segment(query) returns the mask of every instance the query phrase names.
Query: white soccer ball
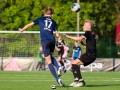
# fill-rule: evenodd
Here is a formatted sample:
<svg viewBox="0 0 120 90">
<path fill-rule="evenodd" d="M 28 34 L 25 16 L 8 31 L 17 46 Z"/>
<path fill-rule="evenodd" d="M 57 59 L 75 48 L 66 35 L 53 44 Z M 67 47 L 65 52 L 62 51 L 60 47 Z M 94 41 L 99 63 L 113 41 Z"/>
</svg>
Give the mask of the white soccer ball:
<svg viewBox="0 0 120 90">
<path fill-rule="evenodd" d="M 56 86 L 55 85 L 51 85 L 51 89 L 56 89 Z"/>
<path fill-rule="evenodd" d="M 79 12 L 80 10 L 80 5 L 77 3 L 73 3 L 71 7 L 71 10 L 74 12 Z"/>
</svg>

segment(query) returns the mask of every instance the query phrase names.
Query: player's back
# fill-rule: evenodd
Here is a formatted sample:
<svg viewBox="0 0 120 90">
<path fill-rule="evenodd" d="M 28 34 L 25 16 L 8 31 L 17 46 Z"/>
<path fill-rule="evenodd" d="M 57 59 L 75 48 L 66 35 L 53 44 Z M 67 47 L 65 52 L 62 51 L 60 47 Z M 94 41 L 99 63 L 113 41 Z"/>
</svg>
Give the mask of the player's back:
<svg viewBox="0 0 120 90">
<path fill-rule="evenodd" d="M 40 30 L 40 35 L 41 41 L 44 40 L 55 40 L 55 38 L 53 34 L 53 32 L 57 30 L 58 29 L 57 26 L 56 22 L 50 17 L 48 16 L 43 16 L 45 17 L 41 17 L 35 20 L 34 22 L 35 24 L 39 24 Z"/>
</svg>

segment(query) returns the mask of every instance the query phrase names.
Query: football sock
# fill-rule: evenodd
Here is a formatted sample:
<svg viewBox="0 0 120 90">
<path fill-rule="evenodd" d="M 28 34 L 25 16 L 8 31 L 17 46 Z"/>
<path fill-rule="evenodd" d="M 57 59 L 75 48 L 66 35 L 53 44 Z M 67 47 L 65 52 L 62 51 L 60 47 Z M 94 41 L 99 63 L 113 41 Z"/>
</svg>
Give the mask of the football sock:
<svg viewBox="0 0 120 90">
<path fill-rule="evenodd" d="M 76 72 L 77 70 L 76 76 L 80 79 L 82 79 L 82 76 L 80 70 L 80 65 L 77 65 Z"/>
<path fill-rule="evenodd" d="M 74 65 L 72 63 L 72 71 L 74 78 L 76 78 L 75 73 L 76 73 Z"/>
<path fill-rule="evenodd" d="M 75 80 L 77 77 L 78 81 L 80 79 L 82 79 L 82 77 L 80 71 L 80 66 L 72 64 L 72 72 Z"/>
<path fill-rule="evenodd" d="M 48 65 L 48 66 L 50 70 L 50 71 L 56 80 L 58 80 L 59 79 L 57 75 L 54 67 L 52 63 Z"/>
<path fill-rule="evenodd" d="M 57 60 L 53 57 L 51 57 L 52 61 L 52 63 L 56 68 L 58 70 L 60 66 L 58 64 Z"/>
</svg>

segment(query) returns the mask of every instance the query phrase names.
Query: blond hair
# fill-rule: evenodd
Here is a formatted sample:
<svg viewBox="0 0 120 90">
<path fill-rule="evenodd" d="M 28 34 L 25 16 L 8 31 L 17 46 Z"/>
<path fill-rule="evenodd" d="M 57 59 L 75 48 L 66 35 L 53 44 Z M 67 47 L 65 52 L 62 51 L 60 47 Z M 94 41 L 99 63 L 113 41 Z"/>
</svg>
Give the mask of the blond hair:
<svg viewBox="0 0 120 90">
<path fill-rule="evenodd" d="M 95 22 L 92 20 L 86 20 L 84 21 L 90 23 L 91 27 L 91 28 L 95 27 Z"/>
</svg>

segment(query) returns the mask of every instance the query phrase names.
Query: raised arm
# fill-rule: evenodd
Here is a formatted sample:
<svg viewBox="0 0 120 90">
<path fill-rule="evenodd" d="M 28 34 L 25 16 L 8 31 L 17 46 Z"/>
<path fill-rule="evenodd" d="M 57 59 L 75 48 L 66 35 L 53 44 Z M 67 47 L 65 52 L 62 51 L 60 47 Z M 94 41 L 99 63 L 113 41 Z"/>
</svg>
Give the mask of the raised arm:
<svg viewBox="0 0 120 90">
<path fill-rule="evenodd" d="M 19 31 L 22 32 L 30 27 L 34 25 L 34 22 L 32 22 L 26 25 L 22 28 L 19 28 Z"/>
</svg>

